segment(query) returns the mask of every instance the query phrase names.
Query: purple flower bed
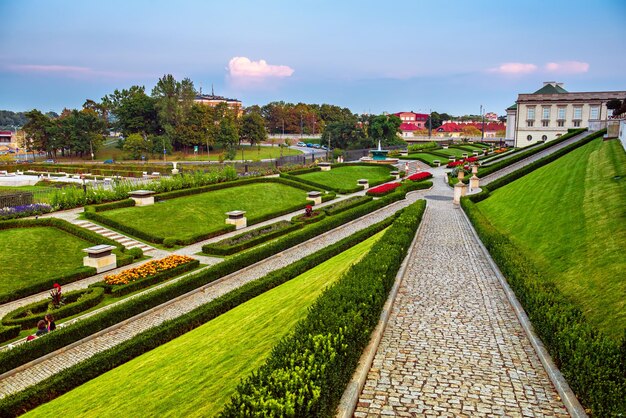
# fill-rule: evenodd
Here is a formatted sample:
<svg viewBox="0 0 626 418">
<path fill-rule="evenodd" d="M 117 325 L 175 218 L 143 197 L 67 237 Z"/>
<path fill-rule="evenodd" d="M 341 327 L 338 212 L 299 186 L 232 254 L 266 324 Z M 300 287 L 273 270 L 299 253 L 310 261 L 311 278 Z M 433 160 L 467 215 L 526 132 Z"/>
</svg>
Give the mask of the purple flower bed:
<svg viewBox="0 0 626 418">
<path fill-rule="evenodd" d="M 37 215 L 50 212 L 54 209 L 50 205 L 46 204 L 29 204 L 27 205 L 23 205 L 12 207 L 0 208 L 0 220 L 5 220 Z"/>
</svg>

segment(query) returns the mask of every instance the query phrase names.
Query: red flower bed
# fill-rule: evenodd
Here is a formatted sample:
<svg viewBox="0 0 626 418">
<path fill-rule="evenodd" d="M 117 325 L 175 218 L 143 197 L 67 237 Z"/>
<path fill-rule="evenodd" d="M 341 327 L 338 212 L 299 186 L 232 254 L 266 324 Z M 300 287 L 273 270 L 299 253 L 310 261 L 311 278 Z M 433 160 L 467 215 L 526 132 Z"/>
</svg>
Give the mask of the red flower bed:
<svg viewBox="0 0 626 418">
<path fill-rule="evenodd" d="M 464 162 L 463 160 L 457 160 L 459 161 L 449 162 L 446 167 L 449 168 L 453 168 L 461 165 L 465 163 Z"/>
<path fill-rule="evenodd" d="M 478 161 L 478 157 L 470 157 L 466 159 L 465 158 L 465 162 L 474 162 Z"/>
<path fill-rule="evenodd" d="M 407 177 L 407 179 L 411 180 L 412 181 L 420 181 L 432 178 L 432 174 L 429 172 L 418 172 Z"/>
<path fill-rule="evenodd" d="M 401 184 L 396 182 L 397 183 L 387 183 L 371 189 L 367 192 L 367 195 L 377 196 L 381 196 L 389 193 L 396 189 L 396 188 L 401 186 Z"/>
</svg>

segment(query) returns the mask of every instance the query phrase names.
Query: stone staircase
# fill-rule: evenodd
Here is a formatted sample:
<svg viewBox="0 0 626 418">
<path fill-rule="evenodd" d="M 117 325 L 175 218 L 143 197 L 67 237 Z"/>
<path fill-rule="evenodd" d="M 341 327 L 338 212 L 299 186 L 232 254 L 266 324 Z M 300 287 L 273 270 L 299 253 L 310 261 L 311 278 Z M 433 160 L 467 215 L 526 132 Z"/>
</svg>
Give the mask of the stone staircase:
<svg viewBox="0 0 626 418">
<path fill-rule="evenodd" d="M 140 248 L 144 253 L 148 251 L 155 250 L 155 248 L 142 242 L 133 239 L 114 231 L 108 229 L 101 226 L 88 221 L 75 221 L 74 224 L 81 227 L 92 231 L 105 237 L 113 240 L 123 245 L 126 249 L 136 248 Z"/>
</svg>

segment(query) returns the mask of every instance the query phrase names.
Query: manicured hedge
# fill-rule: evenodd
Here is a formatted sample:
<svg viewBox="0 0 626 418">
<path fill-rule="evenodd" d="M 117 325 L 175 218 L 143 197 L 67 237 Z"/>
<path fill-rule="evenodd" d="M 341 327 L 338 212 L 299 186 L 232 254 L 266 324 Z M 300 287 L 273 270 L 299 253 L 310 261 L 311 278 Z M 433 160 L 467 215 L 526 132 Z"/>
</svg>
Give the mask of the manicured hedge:
<svg viewBox="0 0 626 418">
<path fill-rule="evenodd" d="M 312 216 L 308 217 L 304 214 L 300 214 L 295 216 L 291 218 L 291 222 L 296 223 L 302 223 L 309 224 L 318 222 L 322 220 L 326 217 L 326 212 L 322 210 L 317 211 L 313 211 Z"/>
<path fill-rule="evenodd" d="M 529 150 L 514 155 L 504 160 L 491 164 L 490 165 L 479 169 L 478 177 L 483 177 L 494 172 L 531 156 L 546 149 L 547 149 L 564 141 L 585 131 L 585 129 L 576 129 L 568 132 L 557 139 L 548 142 L 540 146 L 535 147 Z"/>
<path fill-rule="evenodd" d="M 202 252 L 208 254 L 223 256 L 231 255 L 286 234 L 301 228 L 304 225 L 300 223 L 296 224 L 288 221 L 279 221 L 279 222 L 255 229 L 215 243 L 205 244 L 202 248 Z"/>
<path fill-rule="evenodd" d="M 12 326 L 8 327 L 6 326 L 0 325 L 0 342 L 3 342 L 11 340 L 19 336 L 20 330 L 21 332 L 21 327 L 19 326 Z"/>
<path fill-rule="evenodd" d="M 111 285 L 104 282 L 99 282 L 91 284 L 89 287 L 100 288 L 107 294 L 111 294 L 115 297 L 119 297 L 167 280 L 192 270 L 199 266 L 199 260 L 194 260 L 170 269 L 159 272 L 151 276 L 130 282 L 124 285 Z"/>
<path fill-rule="evenodd" d="M 321 168 L 319 167 L 313 167 L 309 168 L 306 168 L 298 170 L 289 171 L 289 174 L 294 175 L 298 175 L 310 173 L 314 172 L 321 171 Z"/>
<path fill-rule="evenodd" d="M 379 321 L 380 313 L 395 280 L 396 275 L 412 241 L 424 211 L 426 201 L 422 200 L 406 208 L 365 257 L 351 268 L 339 281 L 324 292 L 311 307 L 306 318 L 298 323 L 292 333 L 278 343 L 264 365 L 241 383 L 220 415 L 225 417 L 254 416 L 332 416 L 341 396 L 357 365 L 363 350 L 369 342 L 371 333 Z"/>
<path fill-rule="evenodd" d="M 117 209 L 122 208 L 135 206 L 135 201 L 129 198 L 124 200 L 96 205 L 85 206 L 84 211 L 87 212 L 98 212 Z"/>
<path fill-rule="evenodd" d="M 200 272 L 190 275 L 167 286 L 133 298 L 127 302 L 111 308 L 103 312 L 80 321 L 70 327 L 61 329 L 46 337 L 45 343 L 38 339 L 8 351 L 0 352 L 0 374 L 5 372 L 74 342 L 188 292 L 301 243 L 404 198 L 406 193 L 414 187 L 423 187 L 418 183 L 410 183 L 391 194 L 380 199 L 372 201 L 300 229 L 257 248 L 238 254 Z"/>
<path fill-rule="evenodd" d="M 148 232 L 141 231 L 133 227 L 121 224 L 121 223 L 92 211 L 86 211 L 83 215 L 85 218 L 110 227 L 145 241 L 153 243 L 162 244 L 165 237 L 158 236 Z"/>
<path fill-rule="evenodd" d="M 504 275 L 529 317 L 535 330 L 547 348 L 555 362 L 582 404 L 591 409 L 594 416 L 623 416 L 626 412 L 626 334 L 622 339 L 621 343 L 607 337 L 587 322 L 583 313 L 559 291 L 557 286 L 544 276 L 529 258 L 524 257 L 523 253 L 508 236 L 499 232 L 471 200 L 466 197 L 461 199 L 461 204 L 471 221 L 485 246 Z"/>
<path fill-rule="evenodd" d="M 355 196 L 335 203 L 331 205 L 326 206 L 322 208 L 329 216 L 335 215 L 365 203 L 370 202 L 373 198 L 369 196 Z"/>
<path fill-rule="evenodd" d="M 0 408 L 4 416 L 17 416 L 41 404 L 51 400 L 88 381 L 138 356 L 196 328 L 237 306 L 261 294 L 290 280 L 388 227 L 397 216 L 392 216 L 384 220 L 279 270 L 273 272 L 262 278 L 246 284 L 188 313 L 146 331 L 123 343 L 95 355 L 80 363 L 62 371 L 38 384 L 16 394 L 0 399 Z M 60 329 L 40 340 L 47 341 L 66 330 Z M 35 339 L 30 344 L 40 341 Z"/>
<path fill-rule="evenodd" d="M 63 294 L 66 301 L 64 305 L 50 312 L 47 309 L 50 302 L 48 299 L 36 302 L 19 308 L 5 315 L 1 323 L 6 326 L 18 325 L 24 330 L 36 327 L 38 321 L 42 319 L 46 313 L 51 313 L 54 317 L 56 321 L 76 314 L 86 310 L 96 305 L 101 302 L 104 296 L 104 289 L 98 288 L 92 289 L 81 289 Z M 24 316 L 22 315 L 31 312 L 31 314 Z"/>
</svg>

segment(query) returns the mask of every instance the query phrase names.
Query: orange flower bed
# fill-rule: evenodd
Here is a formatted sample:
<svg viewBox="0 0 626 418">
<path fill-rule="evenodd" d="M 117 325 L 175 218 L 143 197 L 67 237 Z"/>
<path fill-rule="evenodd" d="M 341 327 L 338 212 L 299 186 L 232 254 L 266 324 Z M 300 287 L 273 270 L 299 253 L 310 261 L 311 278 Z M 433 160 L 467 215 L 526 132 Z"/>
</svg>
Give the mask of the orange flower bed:
<svg viewBox="0 0 626 418">
<path fill-rule="evenodd" d="M 159 273 L 159 272 L 171 269 L 194 260 L 193 258 L 186 256 L 172 255 L 162 259 L 150 261 L 140 266 L 122 271 L 121 273 L 114 275 L 108 275 L 104 277 L 104 283 L 111 285 L 121 285 Z"/>
</svg>

